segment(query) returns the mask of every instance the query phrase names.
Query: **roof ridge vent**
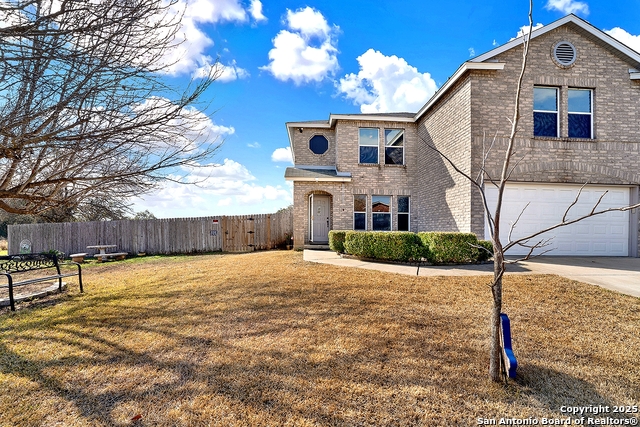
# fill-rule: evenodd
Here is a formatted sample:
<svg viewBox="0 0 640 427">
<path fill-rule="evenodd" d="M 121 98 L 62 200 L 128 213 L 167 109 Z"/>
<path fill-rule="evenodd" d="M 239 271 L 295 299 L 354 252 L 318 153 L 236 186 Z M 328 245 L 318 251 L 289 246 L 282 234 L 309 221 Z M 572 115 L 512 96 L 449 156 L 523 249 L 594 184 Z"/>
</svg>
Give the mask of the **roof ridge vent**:
<svg viewBox="0 0 640 427">
<path fill-rule="evenodd" d="M 571 42 L 565 41 L 560 41 L 554 46 L 553 51 L 553 57 L 555 61 L 559 66 L 564 67 L 569 67 L 574 64 L 577 56 L 576 48 Z"/>
</svg>

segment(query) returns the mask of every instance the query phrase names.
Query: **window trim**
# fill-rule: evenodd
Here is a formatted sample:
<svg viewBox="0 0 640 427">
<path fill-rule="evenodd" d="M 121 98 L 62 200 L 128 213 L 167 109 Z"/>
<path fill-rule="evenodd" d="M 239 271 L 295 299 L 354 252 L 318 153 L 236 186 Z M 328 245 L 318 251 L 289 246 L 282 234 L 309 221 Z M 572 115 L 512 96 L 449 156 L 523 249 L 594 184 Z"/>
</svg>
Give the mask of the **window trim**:
<svg viewBox="0 0 640 427">
<path fill-rule="evenodd" d="M 534 85 L 533 90 L 534 94 L 533 101 L 533 127 L 532 131 L 534 137 L 545 138 L 556 138 L 560 137 L 560 88 L 551 86 Z M 542 113 L 556 113 L 556 136 L 540 135 L 535 135 L 535 112 Z M 535 88 L 544 89 L 551 89 L 555 90 L 556 96 L 556 111 L 544 110 L 535 110 Z"/>
<path fill-rule="evenodd" d="M 353 194 L 353 212 L 352 221 L 353 219 L 352 229 L 355 231 L 366 231 L 368 228 L 367 214 L 368 204 L 368 198 L 366 194 Z M 365 200 L 364 207 L 365 205 L 365 211 L 356 211 L 355 208 L 355 200 L 356 196 L 363 196 Z M 357 213 L 360 214 L 364 214 L 365 220 L 364 228 L 362 229 L 356 229 L 355 227 L 356 223 L 355 216 Z"/>
<path fill-rule="evenodd" d="M 405 128 L 384 128 L 384 151 L 385 157 L 384 164 L 394 166 L 404 166 L 406 161 L 405 156 L 405 150 L 404 146 L 405 142 Z M 388 158 L 386 154 L 387 148 L 402 148 L 402 164 L 391 163 L 387 163 L 386 159 Z M 402 137 L 402 146 L 387 146 L 387 131 L 401 131 Z"/>
<path fill-rule="evenodd" d="M 390 195 L 372 195 L 371 200 L 372 221 L 371 230 L 374 231 L 393 231 L 393 197 Z M 373 209 L 374 197 L 387 197 L 389 200 L 389 212 L 374 212 Z M 376 230 L 375 227 L 374 215 L 389 215 L 389 230 Z"/>
<path fill-rule="evenodd" d="M 567 134 L 569 138 L 584 139 L 594 139 L 594 90 L 590 88 L 580 88 L 570 87 L 567 91 Z M 590 136 L 585 138 L 583 137 L 577 137 L 568 135 L 570 131 L 569 124 L 569 116 L 573 114 L 574 115 L 586 115 L 590 116 Z M 569 108 L 569 91 L 588 91 L 590 94 L 589 103 L 590 113 L 578 112 L 571 112 Z"/>
<path fill-rule="evenodd" d="M 373 127 L 359 127 L 358 130 L 358 165 L 369 165 L 380 164 L 380 152 L 379 148 L 380 142 L 380 129 Z M 376 154 L 377 154 L 375 163 L 361 163 L 361 147 L 376 147 Z M 361 137 L 361 130 L 366 130 L 364 129 L 371 130 L 376 130 L 377 134 L 377 140 L 375 144 L 363 144 Z"/>
<path fill-rule="evenodd" d="M 399 232 L 400 231 L 410 231 L 411 229 L 411 221 L 410 217 L 411 207 L 411 196 L 407 195 L 401 195 L 397 196 L 397 207 L 398 205 L 397 213 L 398 219 L 397 217 L 397 222 L 396 226 Z M 404 197 L 405 197 L 407 198 L 408 208 L 407 212 L 401 212 L 400 209 L 399 203 L 399 199 Z M 399 230 L 400 219 L 399 221 L 400 214 L 401 215 L 406 215 L 407 217 L 407 230 Z"/>
<path fill-rule="evenodd" d="M 316 133 L 310 137 L 307 143 L 307 147 L 312 154 L 316 156 L 322 156 L 326 154 L 329 150 L 329 146 L 330 146 L 329 140 L 326 135 L 318 133 Z M 311 141 L 317 137 L 321 137 L 325 139 L 327 143 L 327 147 L 324 152 L 320 153 L 316 153 L 311 147 Z"/>
</svg>

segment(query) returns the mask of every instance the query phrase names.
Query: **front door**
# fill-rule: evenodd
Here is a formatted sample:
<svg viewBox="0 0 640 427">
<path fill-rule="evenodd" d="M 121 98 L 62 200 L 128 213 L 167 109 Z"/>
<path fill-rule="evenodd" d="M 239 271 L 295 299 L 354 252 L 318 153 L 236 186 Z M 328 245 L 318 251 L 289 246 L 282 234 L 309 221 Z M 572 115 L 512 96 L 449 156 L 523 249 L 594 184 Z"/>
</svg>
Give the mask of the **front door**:
<svg viewBox="0 0 640 427">
<path fill-rule="evenodd" d="M 310 223 L 311 225 L 311 241 L 315 243 L 324 243 L 328 242 L 329 222 L 329 218 L 330 200 L 328 196 L 320 195 L 311 195 L 310 199 L 311 219 Z"/>
</svg>

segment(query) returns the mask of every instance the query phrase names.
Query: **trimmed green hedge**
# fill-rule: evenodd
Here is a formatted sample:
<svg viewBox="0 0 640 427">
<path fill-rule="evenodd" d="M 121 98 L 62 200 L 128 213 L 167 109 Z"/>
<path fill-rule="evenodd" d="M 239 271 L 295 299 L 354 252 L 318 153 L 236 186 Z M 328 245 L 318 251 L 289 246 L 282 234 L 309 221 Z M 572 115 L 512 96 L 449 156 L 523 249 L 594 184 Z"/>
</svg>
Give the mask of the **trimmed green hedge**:
<svg viewBox="0 0 640 427">
<path fill-rule="evenodd" d="M 411 232 L 368 232 L 348 231 L 345 236 L 344 247 L 346 253 L 359 257 L 393 261 L 417 261 L 421 259 L 423 253 L 423 249 L 420 240 L 416 234 Z"/>
<path fill-rule="evenodd" d="M 345 238 L 347 231 L 343 230 L 330 230 L 329 233 L 329 246 L 331 250 L 341 254 L 345 252 L 344 246 Z"/>
<path fill-rule="evenodd" d="M 363 258 L 377 259 L 389 261 L 411 262 L 425 260 L 432 264 L 456 264 L 484 262 L 490 259 L 491 255 L 480 247 L 485 248 L 493 253 L 492 241 L 478 240 L 474 233 L 442 232 L 422 232 L 418 233 L 406 232 L 396 232 L 331 230 L 329 234 L 329 245 L 331 250 Z"/>
<path fill-rule="evenodd" d="M 445 232 L 423 232 L 417 233 L 424 247 L 429 249 L 425 256 L 430 263 L 437 264 L 462 263 L 477 262 L 479 258 L 478 244 L 478 240 L 475 234 L 471 233 Z"/>
<path fill-rule="evenodd" d="M 493 246 L 492 241 L 486 240 L 479 240 L 477 244 L 483 248 L 478 249 L 479 254 L 478 259 L 479 262 L 484 262 L 489 260 L 493 255 Z"/>
</svg>

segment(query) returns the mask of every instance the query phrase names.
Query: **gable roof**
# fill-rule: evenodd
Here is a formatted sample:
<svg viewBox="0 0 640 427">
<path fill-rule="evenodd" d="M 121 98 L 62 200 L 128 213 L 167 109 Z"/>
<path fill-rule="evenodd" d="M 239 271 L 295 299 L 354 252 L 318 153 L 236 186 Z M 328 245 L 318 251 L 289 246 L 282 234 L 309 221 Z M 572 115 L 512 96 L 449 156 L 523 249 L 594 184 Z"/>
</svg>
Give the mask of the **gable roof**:
<svg viewBox="0 0 640 427">
<path fill-rule="evenodd" d="M 627 57 L 630 63 L 640 66 L 640 54 L 603 31 L 597 28 L 588 22 L 573 14 L 570 14 L 552 23 L 531 31 L 531 39 L 534 39 L 567 24 L 572 23 L 588 33 L 592 36 L 613 48 L 620 53 Z M 470 62 L 483 62 L 519 45 L 524 42 L 524 35 L 470 60 Z"/>
</svg>

